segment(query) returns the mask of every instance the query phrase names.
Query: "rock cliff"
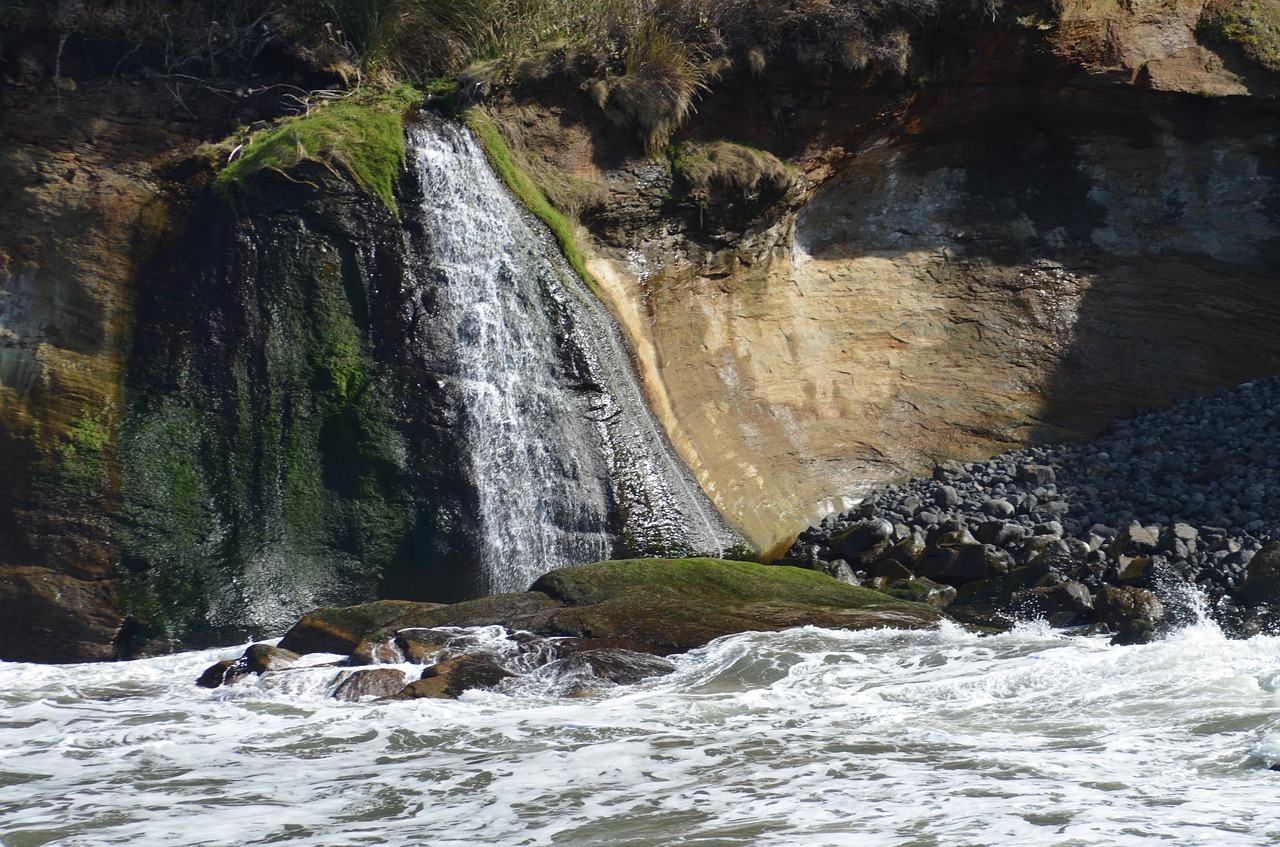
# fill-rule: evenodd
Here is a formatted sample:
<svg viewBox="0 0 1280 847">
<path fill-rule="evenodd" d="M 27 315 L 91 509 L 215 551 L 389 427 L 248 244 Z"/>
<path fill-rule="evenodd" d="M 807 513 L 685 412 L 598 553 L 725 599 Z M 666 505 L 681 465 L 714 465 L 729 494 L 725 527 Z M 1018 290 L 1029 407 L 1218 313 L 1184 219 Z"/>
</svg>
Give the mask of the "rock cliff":
<svg viewBox="0 0 1280 847">
<path fill-rule="evenodd" d="M 753 218 L 748 197 L 679 198 L 680 181 L 661 169 L 619 161 L 586 129 L 570 144 L 539 147 L 536 127 L 554 116 L 561 140 L 580 119 L 575 103 L 517 116 L 532 147 L 558 166 L 607 187 L 610 201 L 588 223 L 597 248 L 593 267 L 630 332 L 653 401 L 683 454 L 719 507 L 766 551 L 873 483 L 919 472 L 942 458 L 977 458 L 1026 442 L 1088 438 L 1109 420 L 1183 395 L 1277 371 L 1280 352 L 1269 340 L 1280 306 L 1273 280 L 1280 263 L 1274 77 L 1223 47 L 1196 42 L 1200 5 L 1066 4 L 1055 20 L 1021 19 L 958 57 L 944 51 L 914 73 L 935 79 L 906 87 L 892 80 L 823 78 L 794 69 L 726 82 L 703 102 L 687 137 L 756 144 L 798 163 L 805 173 L 788 198 Z"/>
<path fill-rule="evenodd" d="M 1276 154 L 1276 76 L 1238 50 L 1196 36 L 1203 4 L 1082 2 L 1032 11 L 976 33 L 946 33 L 896 73 L 837 74 L 801 63 L 730 72 L 702 99 L 680 138 L 692 151 L 739 143 L 791 163 L 765 182 L 708 179 L 650 158 L 594 104 L 588 90 L 555 77 L 496 90 L 482 103 L 529 157 L 585 186 L 582 241 L 608 302 L 629 335 L 651 405 L 713 502 L 766 554 L 875 483 L 916 472 L 942 458 L 976 458 L 1028 441 L 1087 438 L 1116 415 L 1280 370 L 1272 329 L 1280 315 L 1280 154 Z M 356 561 L 377 547 L 389 563 L 417 507 L 369 479 L 448 489 L 400 449 L 420 436 L 399 394 L 397 362 L 377 351 L 377 293 L 356 285 L 382 260 L 363 251 L 369 229 L 391 225 L 335 187 L 319 194 L 266 184 L 269 207 L 254 222 L 200 224 L 203 168 L 191 165 L 194 148 L 274 109 L 269 84 L 219 90 L 137 72 L 123 47 L 8 42 L 3 56 L 0 127 L 0 463 L 8 486 L 0 504 L 0 603 L 20 625 L 0 626 L 0 657 L 61 662 L 163 647 L 146 632 L 136 576 L 163 560 L 183 562 L 228 542 L 210 528 L 234 526 L 236 510 L 272 502 L 303 547 Z M 336 361 L 324 331 L 347 326 L 387 391 L 341 420 L 363 432 L 382 432 L 370 454 L 352 457 L 321 418 L 298 424 L 302 445 L 270 430 L 263 412 L 283 394 L 240 396 L 220 384 L 255 369 L 275 391 L 293 379 L 265 353 L 275 341 L 251 319 L 274 308 L 262 290 L 208 301 L 194 256 L 213 245 L 248 250 L 254 238 L 268 263 L 295 254 L 326 298 L 287 344 L 322 364 Z M 266 494 L 277 459 L 261 448 L 286 442 L 307 453 L 317 475 L 343 476 L 352 495 L 296 512 Z M 121 461 L 184 414 L 190 440 L 170 439 L 163 461 Z M 345 582 L 353 590 L 325 602 L 404 592 L 394 570 Z M 336 232 L 307 214 L 308 203 L 353 208 L 360 225 Z M 207 489 L 213 476 L 249 467 L 239 506 Z M 208 510 L 201 537 L 183 536 L 183 509 Z M 236 573 L 202 597 L 235 596 Z M 263 437 L 238 453 L 233 440 L 255 430 Z M 203 629 L 205 639 L 235 631 L 239 623 Z M 210 442 L 221 438 L 228 450 L 210 459 Z M 441 512 L 439 532 L 461 531 Z M 372 535 L 357 529 L 372 514 Z"/>
</svg>

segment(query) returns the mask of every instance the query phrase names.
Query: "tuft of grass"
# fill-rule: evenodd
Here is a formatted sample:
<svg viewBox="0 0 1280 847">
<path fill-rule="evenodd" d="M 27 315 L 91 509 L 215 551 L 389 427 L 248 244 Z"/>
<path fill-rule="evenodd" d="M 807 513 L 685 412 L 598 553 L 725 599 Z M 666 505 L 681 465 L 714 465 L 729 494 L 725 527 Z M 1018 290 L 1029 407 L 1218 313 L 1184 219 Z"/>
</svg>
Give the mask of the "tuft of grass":
<svg viewBox="0 0 1280 847">
<path fill-rule="evenodd" d="M 573 227 L 568 218 L 553 206 L 542 189 L 515 160 L 499 128 L 482 108 L 474 106 L 462 112 L 463 122 L 476 136 L 498 176 L 527 209 L 549 227 L 568 263 L 597 297 L 603 296 L 598 284 L 586 267 L 584 258 L 577 244 Z"/>
<path fill-rule="evenodd" d="M 251 176 L 265 169 L 283 172 L 306 160 L 344 170 L 359 187 L 380 199 L 394 214 L 398 212 L 393 190 L 405 160 L 402 113 L 421 98 L 414 89 L 404 86 L 392 91 L 378 94 L 360 94 L 319 104 L 304 114 L 285 118 L 255 132 L 223 142 L 222 149 L 231 145 L 226 163 L 214 183 L 223 192 L 242 186 Z"/>
<path fill-rule="evenodd" d="M 672 30 L 649 21 L 642 27 L 628 46 L 621 76 L 603 81 L 603 89 L 597 84 L 591 95 L 610 118 L 619 124 L 630 125 L 638 131 L 648 154 L 657 156 L 693 111 L 695 99 L 707 89 L 712 75 L 693 47 L 677 37 Z"/>
<path fill-rule="evenodd" d="M 1232 43 L 1241 47 L 1245 53 L 1271 71 L 1280 71 L 1280 0 L 1216 0 L 1207 5 L 1197 25 L 1197 34 L 1208 39 Z"/>
<path fill-rule="evenodd" d="M 670 148 L 670 158 L 673 175 L 687 186 L 689 197 L 700 203 L 705 203 L 716 195 L 727 195 L 748 200 L 780 198 L 797 182 L 797 170 L 766 151 L 745 145 L 721 140 L 708 143 L 685 142 Z"/>
</svg>

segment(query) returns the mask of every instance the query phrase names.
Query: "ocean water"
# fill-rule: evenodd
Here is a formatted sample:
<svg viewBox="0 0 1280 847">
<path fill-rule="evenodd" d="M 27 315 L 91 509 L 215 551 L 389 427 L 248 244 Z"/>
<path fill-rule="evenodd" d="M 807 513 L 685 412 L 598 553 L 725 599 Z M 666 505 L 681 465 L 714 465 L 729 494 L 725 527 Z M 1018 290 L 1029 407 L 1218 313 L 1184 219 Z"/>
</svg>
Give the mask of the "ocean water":
<svg viewBox="0 0 1280 847">
<path fill-rule="evenodd" d="M 338 670 L 315 666 L 208 691 L 192 683 L 208 663 L 240 654 L 240 647 L 108 665 L 48 666 L 0 663 L 0 844 L 10 847 L 45 845 L 609 845 L 1262 845 L 1280 842 L 1280 773 L 1268 769 L 1280 760 L 1280 637 L 1230 641 L 1203 623 L 1152 645 L 1117 647 L 1032 626 L 982 639 L 950 626 L 928 632 L 800 630 L 729 637 L 675 659 L 676 673 L 629 687 L 606 687 L 586 696 L 565 696 L 565 683 L 549 671 L 519 680 L 502 692 L 468 692 L 460 701 L 340 702 L 327 698 Z M 500 655 L 506 648 L 497 629 L 474 634 Z"/>
</svg>

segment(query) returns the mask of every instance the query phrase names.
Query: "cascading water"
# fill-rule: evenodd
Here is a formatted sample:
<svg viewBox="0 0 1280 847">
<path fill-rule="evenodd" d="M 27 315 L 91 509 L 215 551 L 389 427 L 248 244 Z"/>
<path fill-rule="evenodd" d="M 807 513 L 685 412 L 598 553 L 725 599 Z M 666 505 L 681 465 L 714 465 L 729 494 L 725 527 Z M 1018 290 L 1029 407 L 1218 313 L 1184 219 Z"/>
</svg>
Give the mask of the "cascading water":
<svg viewBox="0 0 1280 847">
<path fill-rule="evenodd" d="M 457 412 L 465 455 L 459 456 L 475 492 L 479 537 L 475 542 L 487 592 L 524 590 L 534 578 L 551 569 L 603 559 L 619 554 L 721 554 L 739 540 L 715 511 L 671 449 L 646 406 L 617 331 L 605 311 L 563 261 L 548 233 L 504 190 L 466 129 L 427 117 L 408 131 L 412 165 L 423 194 L 409 248 L 416 270 L 410 282 L 420 356 Z"/>
</svg>

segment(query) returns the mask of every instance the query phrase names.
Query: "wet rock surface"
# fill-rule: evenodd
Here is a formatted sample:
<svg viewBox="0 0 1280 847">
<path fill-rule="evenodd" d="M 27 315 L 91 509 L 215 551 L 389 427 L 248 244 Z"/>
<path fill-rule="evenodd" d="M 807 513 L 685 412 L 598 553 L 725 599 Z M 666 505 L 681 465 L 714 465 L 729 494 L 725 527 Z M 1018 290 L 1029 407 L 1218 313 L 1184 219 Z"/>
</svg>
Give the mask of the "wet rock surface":
<svg viewBox="0 0 1280 847">
<path fill-rule="evenodd" d="M 846 564 L 858 583 L 886 591 L 914 577 L 954 586 L 958 593 L 948 613 L 988 625 L 1008 625 L 1019 619 L 1044 618 L 1059 626 L 1100 623 L 1126 643 L 1145 640 L 1195 615 L 1196 594 L 1203 594 L 1210 615 L 1234 635 L 1274 630 L 1280 620 L 1280 544 L 1275 543 L 1280 515 L 1280 379 L 1259 380 L 1116 423 L 1093 443 L 1032 447 L 973 463 L 946 462 L 935 467 L 931 476 L 877 489 L 857 507 L 804 532 L 781 561 L 829 571 Z"/>
<path fill-rule="evenodd" d="M 924 593 L 893 597 L 807 570 L 712 559 L 657 560 L 644 559 L 604 562 L 553 571 L 539 579 L 530 591 L 499 595 L 448 605 L 383 601 L 351 607 L 312 610 L 287 633 L 278 646 L 252 644 L 240 659 L 217 662 L 196 683 L 209 689 L 232 684 L 249 676 L 293 672 L 305 653 L 347 653 L 329 695 L 342 700 L 455 698 L 471 690 L 507 690 L 529 684 L 564 695 L 585 696 L 613 685 L 632 684 L 675 670 L 670 654 L 699 647 L 720 636 L 747 631 L 773 631 L 807 625 L 849 629 L 932 627 L 943 619 L 936 596 L 955 589 L 918 580 Z M 419 679 L 406 681 L 404 665 L 424 666 Z"/>
</svg>

